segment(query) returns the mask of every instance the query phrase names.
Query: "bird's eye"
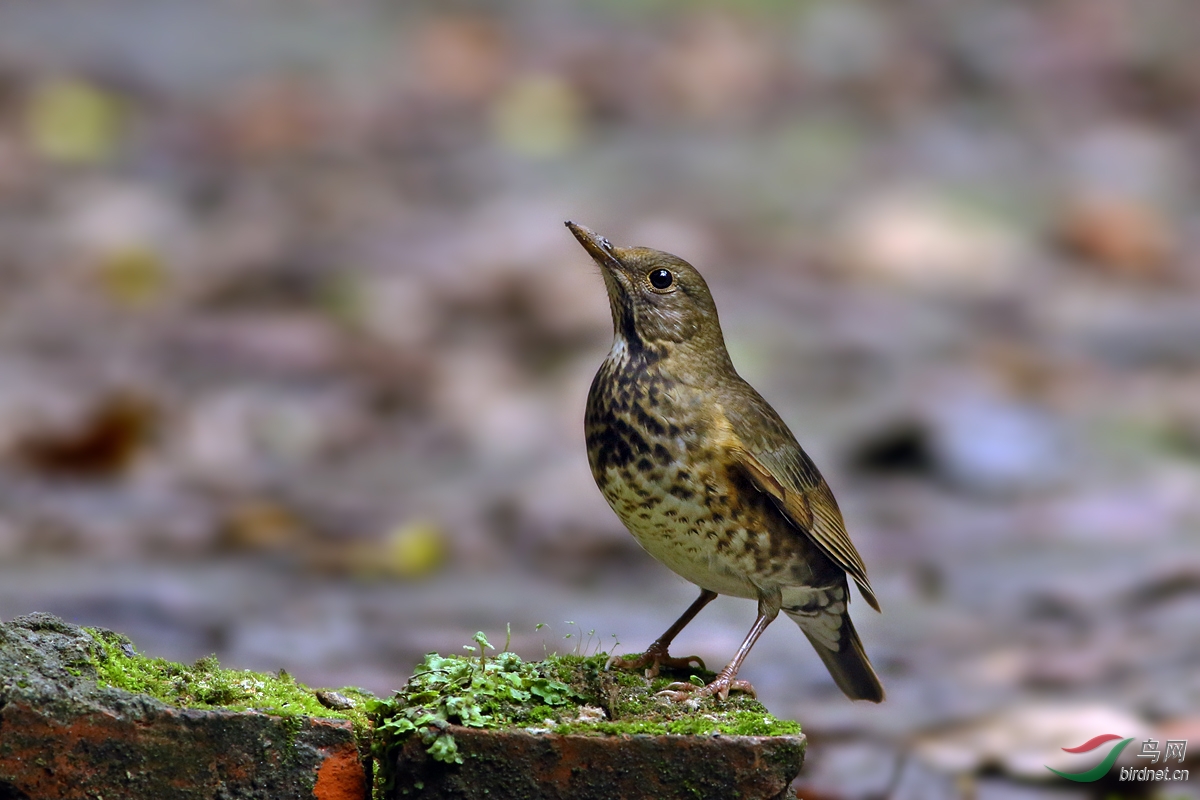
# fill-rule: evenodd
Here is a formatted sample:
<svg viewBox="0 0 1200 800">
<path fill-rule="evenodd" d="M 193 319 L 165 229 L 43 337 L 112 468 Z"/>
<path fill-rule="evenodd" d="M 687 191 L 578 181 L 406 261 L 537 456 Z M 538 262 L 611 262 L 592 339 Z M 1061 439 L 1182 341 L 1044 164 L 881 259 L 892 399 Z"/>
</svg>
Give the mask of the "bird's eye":
<svg viewBox="0 0 1200 800">
<path fill-rule="evenodd" d="M 674 276 L 669 270 L 659 268 L 650 272 L 648 277 L 651 284 L 655 289 L 662 290 L 668 289 L 672 284 L 674 280 Z"/>
</svg>

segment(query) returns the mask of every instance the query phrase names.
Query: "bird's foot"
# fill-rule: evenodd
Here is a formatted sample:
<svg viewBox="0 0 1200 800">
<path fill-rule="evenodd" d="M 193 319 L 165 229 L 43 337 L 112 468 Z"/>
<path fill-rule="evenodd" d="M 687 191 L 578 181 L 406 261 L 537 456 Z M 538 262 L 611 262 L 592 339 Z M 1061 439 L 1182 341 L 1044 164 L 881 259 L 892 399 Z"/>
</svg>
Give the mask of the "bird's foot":
<svg viewBox="0 0 1200 800">
<path fill-rule="evenodd" d="M 606 663 L 605 669 L 615 668 L 628 670 L 645 669 L 645 677 L 650 678 L 657 677 L 664 666 L 671 669 L 687 670 L 696 668 L 705 669 L 703 660 L 695 655 L 681 658 L 671 657 L 668 653 L 667 646 L 655 642 L 642 655 L 631 657 L 625 657 L 611 656 Z"/>
<path fill-rule="evenodd" d="M 670 684 L 656 695 L 677 702 L 692 698 L 700 698 L 714 696 L 723 701 L 727 699 L 730 692 L 735 691 L 749 694 L 753 698 L 757 698 L 756 691 L 750 682 L 734 678 L 723 671 L 709 684 L 701 686 L 690 683 L 679 682 Z"/>
</svg>

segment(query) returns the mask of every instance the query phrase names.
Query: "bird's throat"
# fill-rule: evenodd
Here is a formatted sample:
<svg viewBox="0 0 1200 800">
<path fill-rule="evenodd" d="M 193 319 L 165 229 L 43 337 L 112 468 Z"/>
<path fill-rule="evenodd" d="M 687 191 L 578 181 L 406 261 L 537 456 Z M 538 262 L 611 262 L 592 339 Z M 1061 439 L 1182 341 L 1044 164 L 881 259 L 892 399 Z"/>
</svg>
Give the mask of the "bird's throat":
<svg viewBox="0 0 1200 800">
<path fill-rule="evenodd" d="M 615 336 L 619 339 L 624 339 L 628 346 L 637 348 L 641 347 L 643 343 L 637 327 L 635 313 L 625 288 L 619 284 L 616 279 L 606 276 L 606 280 L 614 329 Z"/>
</svg>

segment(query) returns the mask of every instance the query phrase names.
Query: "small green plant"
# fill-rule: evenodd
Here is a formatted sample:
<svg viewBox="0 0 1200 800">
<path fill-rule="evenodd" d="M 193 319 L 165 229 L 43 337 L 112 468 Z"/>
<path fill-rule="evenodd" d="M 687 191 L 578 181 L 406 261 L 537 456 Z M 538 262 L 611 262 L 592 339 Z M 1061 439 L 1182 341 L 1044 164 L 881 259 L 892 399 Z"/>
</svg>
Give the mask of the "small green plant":
<svg viewBox="0 0 1200 800">
<path fill-rule="evenodd" d="M 378 734 L 375 745 L 379 757 L 387 759 L 395 748 L 414 735 L 420 737 L 432 759 L 448 763 L 462 763 L 454 738 L 445 731 L 450 724 L 472 727 L 499 727 L 532 719 L 546 719 L 546 707 L 563 706 L 574 698 L 570 687 L 506 649 L 489 659 L 486 650 L 494 649 L 483 632 L 473 636 L 476 646 L 466 645 L 468 656 L 444 656 L 428 653 L 406 686 L 389 699 L 375 702 L 370 709 Z"/>
<path fill-rule="evenodd" d="M 564 635 L 564 640 L 576 639 L 571 654 L 584 658 L 601 653 L 602 639 L 596 638 L 596 628 L 588 630 L 585 637 L 581 627 L 575 621 L 565 621 L 565 625 L 575 627 L 575 631 Z M 614 651 L 620 645 L 616 633 L 612 634 Z M 546 627 L 544 623 L 540 623 L 536 626 L 536 630 Z"/>
</svg>

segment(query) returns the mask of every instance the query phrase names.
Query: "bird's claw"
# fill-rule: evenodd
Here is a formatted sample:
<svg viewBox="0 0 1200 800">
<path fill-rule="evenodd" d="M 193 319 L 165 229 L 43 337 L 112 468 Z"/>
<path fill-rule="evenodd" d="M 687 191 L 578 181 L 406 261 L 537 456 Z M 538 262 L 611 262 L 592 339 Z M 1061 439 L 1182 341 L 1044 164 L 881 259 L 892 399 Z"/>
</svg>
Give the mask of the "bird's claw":
<svg viewBox="0 0 1200 800">
<path fill-rule="evenodd" d="M 750 682 L 743 680 L 724 677 L 719 675 L 714 681 L 704 686 L 698 686 L 694 684 L 678 682 L 670 684 L 655 695 L 675 702 L 679 702 L 687 699 L 714 696 L 723 701 L 727 699 L 730 692 L 735 691 L 749 694 L 753 698 L 757 698 L 756 691 Z"/>
<path fill-rule="evenodd" d="M 670 669 L 684 670 L 697 669 L 706 669 L 703 660 L 698 656 L 694 655 L 682 658 L 669 656 L 665 648 L 656 648 L 652 645 L 646 652 L 638 656 L 630 657 L 611 656 L 605 664 L 605 670 L 615 667 L 619 669 L 632 670 L 645 668 L 645 677 L 650 678 L 657 677 L 664 666 Z"/>
</svg>

